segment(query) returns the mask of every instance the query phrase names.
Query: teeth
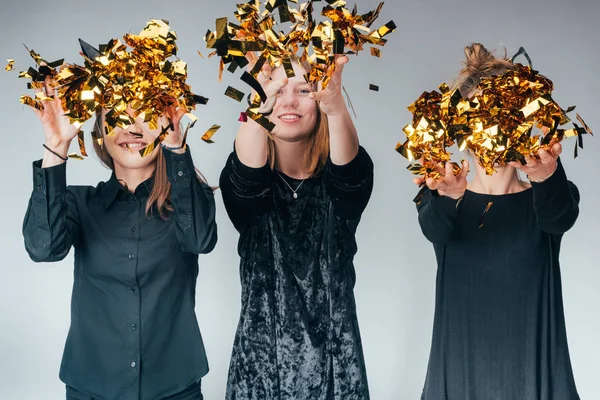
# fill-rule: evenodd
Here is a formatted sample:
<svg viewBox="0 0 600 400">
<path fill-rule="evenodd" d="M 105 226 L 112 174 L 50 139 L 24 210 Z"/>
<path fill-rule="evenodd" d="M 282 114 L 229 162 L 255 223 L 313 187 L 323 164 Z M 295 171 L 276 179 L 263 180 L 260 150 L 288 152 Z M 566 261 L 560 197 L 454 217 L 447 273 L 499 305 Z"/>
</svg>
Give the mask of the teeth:
<svg viewBox="0 0 600 400">
<path fill-rule="evenodd" d="M 136 148 L 143 147 L 146 145 L 143 143 L 135 142 L 137 143 L 127 143 L 120 145 L 123 147 L 132 148 Z"/>
<path fill-rule="evenodd" d="M 299 119 L 299 117 L 295 115 L 283 115 L 285 116 L 281 116 L 280 119 L 285 120 L 295 120 Z"/>
</svg>

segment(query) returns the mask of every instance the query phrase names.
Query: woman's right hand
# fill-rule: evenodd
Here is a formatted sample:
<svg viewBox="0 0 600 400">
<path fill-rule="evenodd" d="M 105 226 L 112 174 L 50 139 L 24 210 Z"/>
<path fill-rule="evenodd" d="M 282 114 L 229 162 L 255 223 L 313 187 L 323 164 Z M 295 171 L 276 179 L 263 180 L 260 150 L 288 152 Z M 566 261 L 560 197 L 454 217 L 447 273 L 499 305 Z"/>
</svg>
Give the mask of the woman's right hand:
<svg viewBox="0 0 600 400">
<path fill-rule="evenodd" d="M 463 197 L 468 185 L 467 178 L 469 170 L 469 164 L 466 160 L 462 162 L 462 169 L 458 175 L 454 175 L 452 163 L 448 162 L 445 166 L 444 176 L 437 179 L 429 178 L 425 179 L 422 177 L 415 178 L 413 182 L 418 185 L 426 184 L 430 190 L 437 190 L 440 195 L 446 196 L 457 200 Z"/>
<path fill-rule="evenodd" d="M 47 97 L 53 96 L 55 98 L 45 100 L 41 102 L 43 109 L 39 110 L 35 108 L 32 108 L 42 123 L 45 139 L 45 145 L 53 151 L 61 156 L 66 158 L 71 141 L 77 136 L 79 129 L 71 124 L 62 107 L 60 99 L 55 93 L 55 89 L 51 87 L 52 83 L 48 77 L 45 82 L 44 89 L 37 89 L 38 92 L 44 91 Z M 63 161 L 50 152 L 46 150 L 44 156 L 43 167 L 50 166 L 58 164 Z"/>
<path fill-rule="evenodd" d="M 259 109 L 259 112 L 265 114 L 271 113 L 277 101 L 277 97 L 281 89 L 283 89 L 288 83 L 288 79 L 284 78 L 279 80 L 275 80 L 275 81 L 271 79 L 271 68 L 266 62 L 257 76 L 257 80 L 263 89 L 267 97 L 267 101 L 262 103 Z"/>
</svg>

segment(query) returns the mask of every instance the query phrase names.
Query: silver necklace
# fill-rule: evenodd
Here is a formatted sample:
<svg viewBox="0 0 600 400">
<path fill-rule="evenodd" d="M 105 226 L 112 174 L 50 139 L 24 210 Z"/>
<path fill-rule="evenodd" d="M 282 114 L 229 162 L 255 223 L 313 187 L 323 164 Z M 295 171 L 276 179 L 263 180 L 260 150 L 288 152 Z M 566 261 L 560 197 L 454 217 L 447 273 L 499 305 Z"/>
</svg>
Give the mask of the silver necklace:
<svg viewBox="0 0 600 400">
<path fill-rule="evenodd" d="M 278 170 L 277 173 L 281 179 L 288 187 L 292 192 L 293 194 L 293 198 L 297 200 L 298 196 L 297 192 L 302 185 L 306 179 L 305 177 L 296 188 L 297 189 L 293 189 L 290 185 L 281 174 Z"/>
</svg>

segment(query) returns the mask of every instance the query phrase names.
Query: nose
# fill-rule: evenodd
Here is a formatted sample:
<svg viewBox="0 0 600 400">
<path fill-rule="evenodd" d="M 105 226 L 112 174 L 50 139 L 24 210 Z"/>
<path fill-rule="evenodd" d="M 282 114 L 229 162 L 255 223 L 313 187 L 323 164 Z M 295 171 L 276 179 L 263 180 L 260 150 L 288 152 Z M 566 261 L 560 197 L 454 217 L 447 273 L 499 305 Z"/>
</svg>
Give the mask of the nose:
<svg viewBox="0 0 600 400">
<path fill-rule="evenodd" d="M 281 107 L 292 108 L 293 108 L 297 107 L 298 103 L 297 98 L 293 90 L 284 90 L 279 96 L 277 101 Z"/>
</svg>

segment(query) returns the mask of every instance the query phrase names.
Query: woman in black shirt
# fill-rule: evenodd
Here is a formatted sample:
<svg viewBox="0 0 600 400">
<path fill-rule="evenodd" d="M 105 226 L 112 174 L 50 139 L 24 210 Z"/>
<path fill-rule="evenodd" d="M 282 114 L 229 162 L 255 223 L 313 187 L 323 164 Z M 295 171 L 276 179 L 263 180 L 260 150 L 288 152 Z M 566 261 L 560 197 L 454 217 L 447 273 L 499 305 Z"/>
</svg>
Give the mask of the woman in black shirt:
<svg viewBox="0 0 600 400">
<path fill-rule="evenodd" d="M 195 288 L 198 271 L 198 254 L 211 252 L 217 240 L 214 197 L 211 189 L 197 176 L 188 147 L 182 147 L 182 134 L 178 124 L 183 112 L 172 106 L 160 120 L 162 126 L 168 126 L 167 115 L 173 124 L 165 140 L 147 156 L 141 157 L 139 151 L 152 143 L 162 130 L 152 129 L 140 118 L 124 129 L 116 128 L 114 136 L 103 135 L 105 111 L 98 113 L 94 130 L 103 140 L 94 143 L 97 155 L 113 172 L 109 180 L 94 186 L 66 186 L 66 155 L 70 143 L 78 131 L 65 116 L 59 99 L 45 101 L 43 110 L 34 110 L 42 122 L 45 135 L 44 159 L 33 163 L 34 186 L 23 227 L 26 250 L 35 262 L 61 261 L 73 246 L 75 261 L 70 326 L 60 371 L 60 379 L 67 384 L 67 399 L 155 400 L 160 399 L 201 400 L 200 379 L 209 371 L 195 312 Z"/>
<path fill-rule="evenodd" d="M 295 77 L 287 79 L 284 68 L 263 68 L 258 78 L 268 97 L 261 109 L 276 126 L 270 138 L 260 125 L 250 119 L 240 127 L 233 151 L 221 175 L 220 184 L 226 209 L 240 236 L 238 249 L 241 258 L 242 308 L 230 366 L 226 398 L 230 400 L 364 400 L 369 398 L 367 381 L 353 292 L 355 280 L 353 257 L 356 252 L 355 231 L 371 193 L 373 181 L 373 165 L 366 151 L 359 146 L 357 134 L 341 93 L 341 76 L 346 57 L 337 59 L 337 69 L 327 89 L 316 93 L 313 86 L 303 79 L 307 69 L 294 62 Z"/>
<path fill-rule="evenodd" d="M 539 160 L 527 156 L 527 164 L 513 163 L 495 166 L 497 172 L 489 177 L 477 163 L 474 180 L 467 182 L 468 162 L 463 163 L 463 172 L 455 177 L 448 162 L 444 179 L 426 181 L 428 188 L 418 206 L 419 222 L 424 235 L 433 243 L 438 263 L 435 312 L 432 346 L 422 400 L 479 400 L 514 399 L 579 400 L 570 364 L 562 302 L 559 254 L 562 235 L 572 227 L 578 216 L 579 193 L 575 185 L 568 180 L 558 157 L 562 149 L 560 144 L 554 144 L 551 148 L 539 150 Z M 466 48 L 466 66 L 459 77 L 457 86 L 463 95 L 472 96 L 480 78 L 503 73 L 513 67 L 510 61 L 496 58 L 478 43 Z M 530 183 L 519 180 L 517 169 L 527 173 Z"/>
</svg>

